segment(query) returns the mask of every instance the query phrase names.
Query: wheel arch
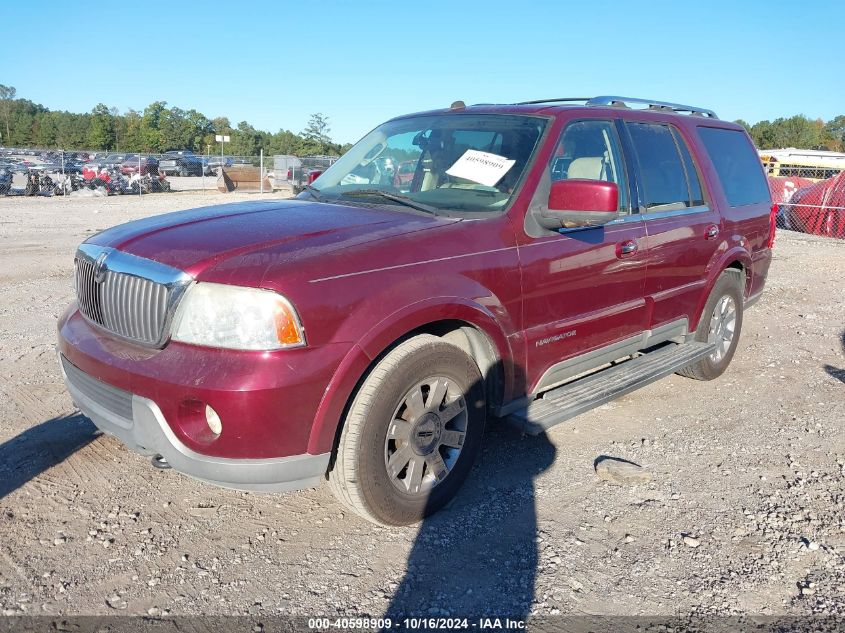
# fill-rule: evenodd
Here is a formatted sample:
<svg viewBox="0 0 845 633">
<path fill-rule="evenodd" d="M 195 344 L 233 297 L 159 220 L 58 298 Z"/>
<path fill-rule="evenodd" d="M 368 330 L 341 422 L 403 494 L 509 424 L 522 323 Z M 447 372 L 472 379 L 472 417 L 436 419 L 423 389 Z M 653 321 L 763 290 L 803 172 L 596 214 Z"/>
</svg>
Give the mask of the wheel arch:
<svg viewBox="0 0 845 633">
<path fill-rule="evenodd" d="M 747 273 L 750 269 L 750 265 L 747 265 L 739 259 L 736 259 L 726 265 L 724 270 L 734 269 L 740 272 L 742 276 L 744 289 L 743 293 L 745 298 L 747 298 L 750 290 L 751 276 Z"/>
<path fill-rule="evenodd" d="M 715 284 L 723 272 L 730 269 L 739 271 L 743 277 L 743 297 L 747 299 L 751 286 L 751 257 L 747 250 L 738 247 L 724 252 L 721 256 L 714 260 L 708 270 L 707 282 L 703 288 L 694 317 L 694 322 L 690 323 L 690 331 L 695 331 L 702 316 L 703 310 Z"/>
<path fill-rule="evenodd" d="M 473 358 L 484 377 L 488 408 L 494 403 L 500 403 L 509 394 L 513 384 L 513 365 L 507 360 L 512 358 L 511 349 L 506 335 L 493 316 L 481 306 L 468 304 L 463 299 L 453 298 L 458 303 L 451 303 L 445 311 L 442 303 L 419 306 L 414 311 L 410 308 L 376 325 L 355 345 L 341 362 L 324 394 L 315 416 L 309 441 L 308 452 L 314 454 L 330 451 L 334 454 L 347 412 L 361 384 L 372 369 L 383 357 L 398 345 L 416 335 L 427 334 L 435 335 L 456 346 Z"/>
</svg>

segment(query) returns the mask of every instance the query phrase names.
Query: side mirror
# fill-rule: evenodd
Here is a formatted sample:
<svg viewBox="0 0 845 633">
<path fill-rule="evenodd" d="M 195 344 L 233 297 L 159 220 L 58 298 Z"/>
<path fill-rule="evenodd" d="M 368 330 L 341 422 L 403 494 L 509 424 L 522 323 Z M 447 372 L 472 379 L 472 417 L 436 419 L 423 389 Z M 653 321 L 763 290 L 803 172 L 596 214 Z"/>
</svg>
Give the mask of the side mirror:
<svg viewBox="0 0 845 633">
<path fill-rule="evenodd" d="M 543 210 L 537 217 L 539 224 L 545 228 L 552 230 L 605 225 L 618 217 L 618 188 L 615 183 L 598 180 L 578 179 L 552 181 L 549 195 L 548 208 Z"/>
<path fill-rule="evenodd" d="M 307 181 L 308 185 L 314 182 L 318 177 L 322 175 L 323 170 L 315 170 L 308 171 Z"/>
</svg>

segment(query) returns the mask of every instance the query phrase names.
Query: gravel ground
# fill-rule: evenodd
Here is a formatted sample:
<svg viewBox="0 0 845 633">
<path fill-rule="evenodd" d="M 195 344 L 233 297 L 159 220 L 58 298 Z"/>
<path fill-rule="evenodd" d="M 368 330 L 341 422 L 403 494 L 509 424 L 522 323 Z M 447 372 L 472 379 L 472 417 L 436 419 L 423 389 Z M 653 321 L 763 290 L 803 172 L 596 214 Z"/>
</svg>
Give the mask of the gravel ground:
<svg viewBox="0 0 845 633">
<path fill-rule="evenodd" d="M 76 244 L 98 229 L 156 213 L 255 196 L 159 195 L 135 199 L 0 199 L 0 555 L 0 610 L 5 614 L 157 614 L 348 615 L 480 613 L 520 616 L 554 614 L 845 614 L 845 323 L 845 242 L 780 232 L 765 298 L 747 313 L 740 347 L 724 377 L 708 384 L 674 376 L 554 428 L 544 437 L 528 437 L 499 424 L 489 430 L 483 455 L 454 504 L 419 527 L 381 529 L 344 512 L 325 488 L 282 495 L 249 494 L 213 488 L 170 471 L 158 471 L 110 438 L 94 436 L 92 425 L 75 410 L 61 382 L 54 351 L 56 317 L 72 299 L 72 258 Z M 653 475 L 648 483 L 616 486 L 595 476 L 594 459 L 606 455 L 638 462 Z"/>
</svg>

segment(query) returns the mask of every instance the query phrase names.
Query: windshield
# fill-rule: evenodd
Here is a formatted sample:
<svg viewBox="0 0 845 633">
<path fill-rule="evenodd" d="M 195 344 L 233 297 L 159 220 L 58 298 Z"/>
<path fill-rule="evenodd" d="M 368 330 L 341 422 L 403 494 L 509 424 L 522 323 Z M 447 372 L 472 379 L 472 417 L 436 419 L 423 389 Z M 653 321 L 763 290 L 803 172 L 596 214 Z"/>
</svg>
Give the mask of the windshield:
<svg viewBox="0 0 845 633">
<path fill-rule="evenodd" d="M 546 118 L 512 115 L 470 114 L 444 114 L 405 118 L 385 123 L 370 133 L 355 145 L 313 183 L 313 189 L 321 200 L 349 200 L 366 201 L 369 196 L 378 201 L 380 191 L 395 198 L 386 204 L 396 203 L 396 196 L 436 209 L 483 212 L 495 212 L 505 208 L 515 193 L 547 122 Z"/>
</svg>

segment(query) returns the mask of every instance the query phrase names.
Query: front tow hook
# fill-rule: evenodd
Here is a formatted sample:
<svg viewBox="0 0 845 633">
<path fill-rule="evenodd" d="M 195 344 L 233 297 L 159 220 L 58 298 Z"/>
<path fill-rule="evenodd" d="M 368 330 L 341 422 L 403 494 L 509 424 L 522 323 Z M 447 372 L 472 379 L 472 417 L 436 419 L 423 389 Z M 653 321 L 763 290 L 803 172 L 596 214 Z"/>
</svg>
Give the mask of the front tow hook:
<svg viewBox="0 0 845 633">
<path fill-rule="evenodd" d="M 171 466 L 163 456 L 159 455 L 155 455 L 155 456 L 151 458 L 151 462 L 152 466 L 158 469 L 168 469 L 172 468 Z"/>
</svg>

